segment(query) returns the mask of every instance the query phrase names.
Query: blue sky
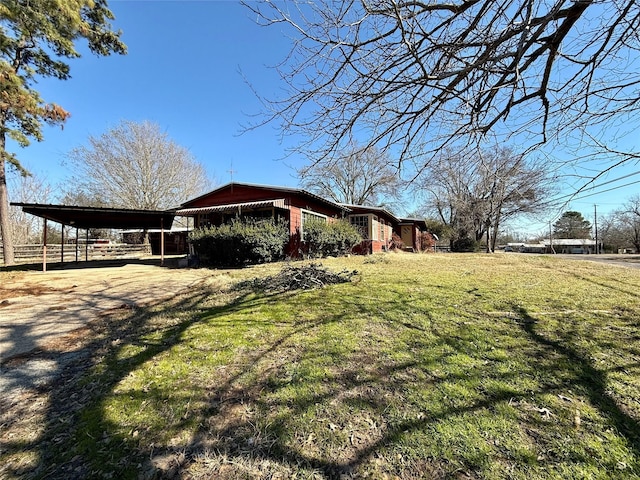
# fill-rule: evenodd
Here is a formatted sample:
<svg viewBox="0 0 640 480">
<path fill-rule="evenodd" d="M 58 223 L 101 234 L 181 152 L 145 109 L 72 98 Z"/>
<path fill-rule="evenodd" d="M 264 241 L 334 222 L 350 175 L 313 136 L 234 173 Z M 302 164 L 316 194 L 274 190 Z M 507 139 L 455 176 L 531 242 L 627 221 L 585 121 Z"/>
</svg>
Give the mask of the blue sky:
<svg viewBox="0 0 640 480">
<path fill-rule="evenodd" d="M 234 1 L 110 1 L 110 7 L 116 16 L 115 27 L 122 30 L 129 54 L 122 56 L 97 57 L 84 50 L 82 58 L 70 61 L 72 78 L 66 82 L 42 78 L 37 87 L 45 101 L 57 103 L 72 113 L 64 128 L 44 127 L 44 140 L 16 152 L 26 168 L 57 183 L 69 175 L 63 164 L 64 154 L 76 146 L 85 144 L 89 135 L 98 136 L 122 120 L 154 121 L 177 143 L 189 149 L 219 183 L 229 182 L 231 168 L 237 181 L 294 186 L 298 184 L 291 166 L 301 166 L 305 159 L 292 157 L 282 162 L 287 150 L 274 127 L 268 126 L 239 135 L 243 126 L 252 121 L 251 115 L 260 112 L 261 106 L 255 95 L 243 79 L 243 75 L 260 87 L 260 92 L 268 94 L 279 86 L 277 73 L 268 67 L 275 64 L 289 48 L 289 40 L 277 30 L 260 27 L 251 19 L 249 10 Z M 8 146 L 16 151 L 16 144 Z"/>
<path fill-rule="evenodd" d="M 250 115 L 261 112 L 261 104 L 243 78 L 247 78 L 264 96 L 275 97 L 283 86 L 277 74 L 271 67 L 283 59 L 290 49 L 290 39 L 277 27 L 264 28 L 256 24 L 249 10 L 235 1 L 211 1 L 111 0 L 109 4 L 116 17 L 114 27 L 123 31 L 123 39 L 129 48 L 126 56 L 97 57 L 83 49 L 83 57 L 70 62 L 72 79 L 65 81 L 41 79 L 37 87 L 45 101 L 60 104 L 72 114 L 64 127 L 44 127 L 44 141 L 22 149 L 11 143 L 7 146 L 17 153 L 25 167 L 54 185 L 70 175 L 63 163 L 65 153 L 75 147 L 85 144 L 89 135 L 98 136 L 123 120 L 156 122 L 177 143 L 189 149 L 219 185 L 231 180 L 231 169 L 235 181 L 288 186 L 298 186 L 293 167 L 301 167 L 307 161 L 299 156 L 284 157 L 296 139 L 281 139 L 275 125 L 268 125 L 240 135 L 242 126 L 252 121 Z M 640 180 L 639 174 L 587 191 L 564 208 L 580 211 L 591 221 L 595 203 L 601 216 L 617 208 L 632 195 L 640 191 L 638 184 L 617 189 L 620 185 Z M 512 230 L 535 232 L 543 230 L 557 212 L 538 219 L 526 219 L 513 224 Z M 596 184 L 640 171 L 636 164 L 617 169 Z M 590 194 L 611 188 L 615 189 L 595 196 Z"/>
</svg>

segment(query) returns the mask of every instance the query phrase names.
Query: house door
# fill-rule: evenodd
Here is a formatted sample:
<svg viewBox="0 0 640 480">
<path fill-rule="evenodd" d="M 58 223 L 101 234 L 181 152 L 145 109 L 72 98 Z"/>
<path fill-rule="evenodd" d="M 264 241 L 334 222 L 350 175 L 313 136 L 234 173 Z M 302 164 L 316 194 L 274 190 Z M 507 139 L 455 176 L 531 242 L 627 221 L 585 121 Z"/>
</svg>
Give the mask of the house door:
<svg viewBox="0 0 640 480">
<path fill-rule="evenodd" d="M 401 229 L 401 237 L 403 244 L 404 242 L 405 247 L 409 247 L 413 248 L 414 244 L 413 243 L 413 234 L 412 230 L 413 230 L 411 226 L 402 226 Z"/>
</svg>

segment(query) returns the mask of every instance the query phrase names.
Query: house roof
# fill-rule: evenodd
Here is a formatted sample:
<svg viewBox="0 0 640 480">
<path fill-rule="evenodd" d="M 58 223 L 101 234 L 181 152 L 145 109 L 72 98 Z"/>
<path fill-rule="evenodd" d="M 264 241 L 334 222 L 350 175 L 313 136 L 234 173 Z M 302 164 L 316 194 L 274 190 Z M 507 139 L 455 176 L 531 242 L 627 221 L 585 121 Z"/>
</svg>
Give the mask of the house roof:
<svg viewBox="0 0 640 480">
<path fill-rule="evenodd" d="M 559 239 L 553 238 L 552 242 L 554 246 L 596 246 L 596 241 L 592 239 Z M 527 247 L 540 247 L 549 246 L 549 239 L 540 240 L 539 243 L 531 243 L 515 242 L 507 243 L 507 246 L 516 247 L 522 246 Z"/>
<path fill-rule="evenodd" d="M 427 225 L 425 220 L 424 219 L 416 218 L 401 218 L 400 220 L 400 224 L 404 224 L 408 223 L 410 224 L 417 225 L 420 229 L 420 230 L 424 232 L 428 231 Z"/>
<path fill-rule="evenodd" d="M 382 213 L 391 218 L 396 222 L 399 223 L 400 219 L 386 209 L 382 207 L 368 206 L 364 205 L 344 204 L 340 204 L 354 212 L 375 212 Z"/>
<path fill-rule="evenodd" d="M 288 194 L 295 194 L 305 196 L 321 203 L 325 204 L 343 211 L 349 211 L 348 208 L 340 204 L 326 199 L 303 189 L 297 188 L 246 183 L 231 182 L 193 199 L 189 200 L 181 205 L 182 210 L 187 209 L 192 204 L 215 193 L 234 187 L 244 187 L 262 190 L 266 190 Z"/>
<path fill-rule="evenodd" d="M 74 206 L 47 204 L 21 203 L 11 203 L 11 205 L 22 207 L 24 212 L 66 225 L 84 229 L 97 228 L 129 229 L 133 228 L 148 229 L 171 229 L 175 214 L 169 211 L 140 210 L 128 209 Z"/>
<path fill-rule="evenodd" d="M 595 240 L 589 239 L 567 239 L 553 238 L 552 241 L 553 245 L 568 246 L 595 246 L 596 243 Z M 550 240 L 546 239 L 540 243 L 543 243 L 548 246 Z"/>
<path fill-rule="evenodd" d="M 278 208 L 286 208 L 285 199 L 276 199 L 264 201 L 239 203 L 201 207 L 180 209 L 176 210 L 176 215 L 192 215 L 201 213 L 222 212 L 240 212 L 244 209 L 251 209 L 275 207 Z"/>
</svg>

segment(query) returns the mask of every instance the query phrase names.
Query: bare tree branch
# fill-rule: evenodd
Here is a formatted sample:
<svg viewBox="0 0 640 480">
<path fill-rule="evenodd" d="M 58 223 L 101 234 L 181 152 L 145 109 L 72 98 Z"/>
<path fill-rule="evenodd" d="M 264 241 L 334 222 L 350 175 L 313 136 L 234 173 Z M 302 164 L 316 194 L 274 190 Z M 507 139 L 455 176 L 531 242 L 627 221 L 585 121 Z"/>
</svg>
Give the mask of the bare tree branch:
<svg viewBox="0 0 640 480">
<path fill-rule="evenodd" d="M 401 187 L 397 172 L 391 159 L 374 148 L 362 149 L 354 144 L 349 149 L 339 160 L 332 162 L 317 162 L 297 171 L 303 187 L 317 194 L 328 197 L 337 202 L 358 205 L 370 205 L 377 206 L 383 204 L 388 208 L 399 201 Z"/>
<path fill-rule="evenodd" d="M 245 3 L 263 26 L 279 25 L 295 38 L 290 55 L 277 67 L 289 93 L 282 98 L 263 99 L 270 110 L 263 122 L 277 121 L 288 133 L 301 134 L 303 140 L 299 148 L 315 159 L 335 159 L 353 139 L 385 151 L 390 149 L 404 162 L 415 162 L 419 170 L 440 150 L 449 146 L 459 152 L 471 151 L 489 135 L 501 138 L 518 138 L 524 151 L 549 141 L 561 142 L 565 133 L 614 122 L 623 115 L 638 111 L 640 100 L 640 67 L 639 46 L 640 4 L 632 0 L 585 0 L 415 1 L 387 0 L 375 2 L 360 0 L 262 3 Z"/>
</svg>

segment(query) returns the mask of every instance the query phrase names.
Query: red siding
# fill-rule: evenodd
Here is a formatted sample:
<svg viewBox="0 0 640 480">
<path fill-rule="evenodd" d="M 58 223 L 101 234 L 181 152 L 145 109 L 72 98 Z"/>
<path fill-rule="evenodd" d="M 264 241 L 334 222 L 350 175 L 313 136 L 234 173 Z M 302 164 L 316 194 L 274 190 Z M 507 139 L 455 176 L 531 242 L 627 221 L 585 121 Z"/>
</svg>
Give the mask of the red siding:
<svg viewBox="0 0 640 480">
<path fill-rule="evenodd" d="M 300 207 L 290 207 L 290 229 L 291 235 L 296 234 L 299 230 L 301 226 L 302 213 Z"/>
<path fill-rule="evenodd" d="M 310 210 L 331 217 L 338 217 L 342 215 L 342 210 L 314 198 L 295 192 L 259 186 L 241 185 L 234 184 L 225 187 L 183 204 L 182 208 L 194 208 L 238 203 L 264 201 L 284 198 L 287 205 L 294 207 Z"/>
</svg>

